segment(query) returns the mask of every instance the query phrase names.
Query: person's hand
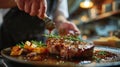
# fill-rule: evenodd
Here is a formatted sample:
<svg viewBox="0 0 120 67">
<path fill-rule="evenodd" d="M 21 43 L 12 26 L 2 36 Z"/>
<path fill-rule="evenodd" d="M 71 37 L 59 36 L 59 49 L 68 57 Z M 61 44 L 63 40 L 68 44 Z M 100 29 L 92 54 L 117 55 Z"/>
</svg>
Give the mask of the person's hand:
<svg viewBox="0 0 120 67">
<path fill-rule="evenodd" d="M 75 24 L 68 21 L 63 21 L 65 22 L 61 22 L 58 26 L 57 28 L 60 35 L 62 36 L 70 34 L 71 35 L 79 35 L 80 33 L 80 32 L 76 25 Z"/>
<path fill-rule="evenodd" d="M 30 14 L 32 16 L 37 16 L 42 19 L 45 17 L 47 8 L 47 4 L 46 0 L 15 0 L 16 3 L 19 9 L 25 11 L 25 12 Z"/>
</svg>

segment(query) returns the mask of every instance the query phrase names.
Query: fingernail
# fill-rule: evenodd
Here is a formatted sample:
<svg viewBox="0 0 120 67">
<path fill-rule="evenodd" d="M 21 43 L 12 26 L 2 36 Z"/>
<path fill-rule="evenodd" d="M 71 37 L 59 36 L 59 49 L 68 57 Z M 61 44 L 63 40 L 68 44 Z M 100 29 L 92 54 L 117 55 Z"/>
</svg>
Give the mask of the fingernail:
<svg viewBox="0 0 120 67">
<path fill-rule="evenodd" d="M 69 31 L 70 34 L 74 34 L 75 32 L 72 30 Z"/>
</svg>

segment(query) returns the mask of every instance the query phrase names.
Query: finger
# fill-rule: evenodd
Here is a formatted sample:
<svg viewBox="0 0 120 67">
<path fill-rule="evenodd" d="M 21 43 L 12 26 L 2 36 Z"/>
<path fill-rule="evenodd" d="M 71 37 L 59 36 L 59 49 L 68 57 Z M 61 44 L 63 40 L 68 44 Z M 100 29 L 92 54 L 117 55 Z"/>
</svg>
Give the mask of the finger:
<svg viewBox="0 0 120 67">
<path fill-rule="evenodd" d="M 39 4 L 40 2 L 39 6 L 40 6 L 38 11 L 38 15 L 36 15 L 40 18 L 41 18 L 42 6 L 41 2 L 43 1 L 41 0 L 40 0 Z"/>
<path fill-rule="evenodd" d="M 47 9 L 47 4 L 46 0 L 43 0 L 42 5 L 43 3 L 43 8 L 41 16 L 43 19 L 45 17 Z"/>
<path fill-rule="evenodd" d="M 80 32 L 76 25 L 73 23 L 70 24 L 73 25 L 69 27 L 71 27 L 71 30 L 73 30 L 75 35 L 80 35 Z"/>
<path fill-rule="evenodd" d="M 79 29 L 75 27 L 71 29 L 74 33 L 75 35 L 79 35 L 80 33 Z"/>
<path fill-rule="evenodd" d="M 75 35 L 75 32 L 73 30 L 69 30 L 69 34 L 74 35 Z"/>
<path fill-rule="evenodd" d="M 68 34 L 69 33 L 68 30 L 68 24 L 66 23 L 62 24 L 60 24 L 58 28 L 58 30 L 59 34 L 63 36 Z"/>
<path fill-rule="evenodd" d="M 81 33 L 79 29 L 78 28 L 74 30 L 75 34 L 76 35 L 80 35 Z"/>
<path fill-rule="evenodd" d="M 65 35 L 65 31 L 63 30 L 59 30 L 59 34 L 61 35 Z"/>
<path fill-rule="evenodd" d="M 20 10 L 24 10 L 24 2 L 26 1 L 22 0 L 15 0 L 15 1 L 17 5 Z"/>
<path fill-rule="evenodd" d="M 72 29 L 74 30 L 70 30 L 69 33 L 69 34 L 77 36 L 80 35 L 80 31 L 78 30 Z"/>
<path fill-rule="evenodd" d="M 31 0 L 26 0 L 25 4 L 24 9 L 26 13 L 30 13 L 31 9 L 31 4 L 32 4 Z"/>
<path fill-rule="evenodd" d="M 37 1 L 38 0 L 32 0 L 32 3 L 30 15 L 33 16 L 37 15 L 38 14 L 39 4 Z"/>
<path fill-rule="evenodd" d="M 69 34 L 69 32 L 67 28 L 62 28 L 60 29 L 59 30 L 59 34 L 63 36 Z"/>
<path fill-rule="evenodd" d="M 40 0 L 39 4 L 40 3 L 39 5 L 40 7 L 38 11 L 38 15 L 37 16 L 42 19 L 41 17 L 42 11 L 42 0 Z"/>
<path fill-rule="evenodd" d="M 46 15 L 47 17 L 46 12 L 47 8 L 47 4 L 46 0 L 42 0 L 40 4 L 40 7 L 38 17 L 43 19 Z"/>
</svg>

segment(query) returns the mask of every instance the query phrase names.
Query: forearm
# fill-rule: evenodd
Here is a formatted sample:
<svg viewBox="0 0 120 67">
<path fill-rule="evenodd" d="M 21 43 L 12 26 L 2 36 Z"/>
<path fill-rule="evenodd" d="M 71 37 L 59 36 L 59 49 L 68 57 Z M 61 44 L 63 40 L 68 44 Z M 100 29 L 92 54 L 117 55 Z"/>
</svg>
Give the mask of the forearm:
<svg viewBox="0 0 120 67">
<path fill-rule="evenodd" d="M 56 24 L 60 24 L 59 23 L 67 21 L 68 15 L 68 11 L 67 0 L 58 0 L 58 3 L 57 8 L 54 14 L 54 20 Z"/>
<path fill-rule="evenodd" d="M 54 15 L 54 19 L 53 20 L 57 22 L 60 21 L 58 22 L 66 21 L 67 20 L 63 13 L 59 11 L 56 11 L 58 12 Z"/>
<path fill-rule="evenodd" d="M 56 11 L 54 16 L 53 20 L 55 23 L 56 27 L 60 27 L 58 26 L 62 23 L 64 23 L 68 20 L 67 19 L 62 12 L 58 11 Z"/>
<path fill-rule="evenodd" d="M 15 4 L 14 0 L 0 0 L 0 8 L 11 8 L 16 6 L 16 2 Z"/>
</svg>

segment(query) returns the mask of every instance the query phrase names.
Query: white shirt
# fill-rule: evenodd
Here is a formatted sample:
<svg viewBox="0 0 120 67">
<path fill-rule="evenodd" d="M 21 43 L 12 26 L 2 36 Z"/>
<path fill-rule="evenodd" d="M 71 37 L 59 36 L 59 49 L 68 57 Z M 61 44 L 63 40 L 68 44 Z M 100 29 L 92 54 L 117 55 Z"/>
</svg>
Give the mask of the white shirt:
<svg viewBox="0 0 120 67">
<path fill-rule="evenodd" d="M 4 15 L 10 10 L 9 8 L 7 9 L 0 9 L 0 26 L 2 24 Z"/>
<path fill-rule="evenodd" d="M 58 10 L 62 12 L 65 17 L 68 18 L 69 17 L 68 8 L 68 4 L 67 0 L 61 0 L 59 1 Z"/>
</svg>

